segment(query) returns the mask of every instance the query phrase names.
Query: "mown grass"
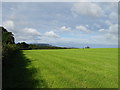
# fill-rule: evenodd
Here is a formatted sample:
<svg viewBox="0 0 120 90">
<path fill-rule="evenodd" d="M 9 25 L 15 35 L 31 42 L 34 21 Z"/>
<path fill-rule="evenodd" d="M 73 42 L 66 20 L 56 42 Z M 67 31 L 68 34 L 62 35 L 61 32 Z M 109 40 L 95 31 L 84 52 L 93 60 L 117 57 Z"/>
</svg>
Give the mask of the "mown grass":
<svg viewBox="0 0 120 90">
<path fill-rule="evenodd" d="M 40 75 L 41 75 L 39 71 L 39 78 L 41 79 L 35 79 L 34 76 L 36 75 L 37 71 L 37 70 L 34 66 L 33 68 L 30 63 L 32 61 L 30 60 L 26 57 L 25 56 L 22 51 L 17 51 L 19 52 L 14 53 L 14 56 L 12 56 L 8 59 L 10 60 L 4 61 L 4 62 L 2 66 L 2 87 L 3 89 L 10 88 L 36 88 L 38 84 L 41 88 L 47 87 L 47 83 L 44 81 Z M 26 68 L 29 66 L 30 66 L 32 67 L 31 68 Z"/>
<path fill-rule="evenodd" d="M 117 88 L 118 86 L 118 49 L 116 48 L 103 48 L 101 49 L 67 49 L 47 50 L 23 50 L 19 52 L 18 52 L 12 57 L 10 59 L 7 63 L 3 64 L 3 88 Z"/>
<path fill-rule="evenodd" d="M 118 86 L 118 49 L 116 48 L 104 48 L 100 49 L 70 49 L 46 50 L 23 50 L 23 54 L 30 60 L 30 64 L 26 66 L 28 67 L 26 68 L 35 68 L 36 70 L 36 72 L 33 77 L 35 78 L 33 79 L 40 81 L 42 76 L 42 78 L 47 84 L 48 85 L 41 84 L 44 86 L 41 87 L 53 88 L 117 88 Z M 40 82 L 34 87 L 37 88 L 41 88 Z"/>
</svg>

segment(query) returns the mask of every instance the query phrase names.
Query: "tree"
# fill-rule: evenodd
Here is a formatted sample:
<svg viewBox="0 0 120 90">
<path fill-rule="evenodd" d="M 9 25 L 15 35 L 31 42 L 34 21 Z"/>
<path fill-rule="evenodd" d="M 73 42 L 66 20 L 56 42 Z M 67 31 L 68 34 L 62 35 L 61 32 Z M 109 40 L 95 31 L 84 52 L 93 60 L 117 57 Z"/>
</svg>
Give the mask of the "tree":
<svg viewBox="0 0 120 90">
<path fill-rule="evenodd" d="M 12 33 L 13 32 L 8 32 L 5 28 L 1 27 L 0 26 L 0 30 L 2 30 L 2 43 L 7 44 L 15 44 L 14 39 L 13 35 L 14 36 Z"/>
<path fill-rule="evenodd" d="M 25 49 L 29 49 L 29 44 L 28 44 L 24 42 L 20 42 L 22 43 L 17 43 L 17 47 L 18 45 L 19 49 L 24 50 Z"/>
<path fill-rule="evenodd" d="M 91 48 L 88 46 L 86 47 L 84 48 Z"/>
<path fill-rule="evenodd" d="M 8 32 L 4 27 L 0 27 L 0 31 L 2 31 L 2 60 L 6 60 L 10 57 L 11 57 L 15 50 L 16 51 L 18 49 L 16 45 L 15 46 L 14 38 L 14 34 L 13 36 L 12 32 Z"/>
</svg>

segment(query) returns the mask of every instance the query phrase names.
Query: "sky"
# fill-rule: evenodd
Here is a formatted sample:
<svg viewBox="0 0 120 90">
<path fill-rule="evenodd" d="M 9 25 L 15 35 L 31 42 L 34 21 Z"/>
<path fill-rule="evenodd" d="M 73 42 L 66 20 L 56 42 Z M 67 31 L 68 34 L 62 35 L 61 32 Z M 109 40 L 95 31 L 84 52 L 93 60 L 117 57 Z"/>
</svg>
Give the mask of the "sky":
<svg viewBox="0 0 120 90">
<path fill-rule="evenodd" d="M 14 34 L 15 40 L 16 43 L 20 42 L 35 43 L 45 43 L 58 46 L 77 47 L 82 48 L 86 46 L 89 46 L 93 48 L 113 48 L 117 47 L 118 43 L 118 3 L 116 2 L 65 2 L 3 2 L 2 5 L 2 15 L 0 13 L 0 17 L 1 15 L 2 17 L 2 24 L 0 20 L 0 25 L 3 25 L 6 29 Z"/>
</svg>

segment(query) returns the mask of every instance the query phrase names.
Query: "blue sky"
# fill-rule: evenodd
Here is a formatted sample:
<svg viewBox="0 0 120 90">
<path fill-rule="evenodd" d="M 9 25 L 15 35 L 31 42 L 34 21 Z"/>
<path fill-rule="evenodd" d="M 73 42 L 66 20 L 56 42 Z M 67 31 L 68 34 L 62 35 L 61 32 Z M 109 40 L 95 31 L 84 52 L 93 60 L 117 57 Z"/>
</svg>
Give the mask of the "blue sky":
<svg viewBox="0 0 120 90">
<path fill-rule="evenodd" d="M 2 5 L 2 23 L 0 23 L 2 25 L 6 28 L 13 33 L 16 39 L 15 42 L 20 42 L 24 41 L 28 43 L 46 43 L 59 46 L 80 47 L 82 48 L 88 45 L 88 46 L 95 48 L 117 47 L 118 43 L 118 22 L 117 24 L 118 16 L 118 9 L 117 2 L 106 2 L 108 3 L 102 2 L 97 3 L 99 2 L 94 3 L 90 2 L 75 2 L 77 3 L 71 2 L 22 2 L 3 2 Z"/>
</svg>

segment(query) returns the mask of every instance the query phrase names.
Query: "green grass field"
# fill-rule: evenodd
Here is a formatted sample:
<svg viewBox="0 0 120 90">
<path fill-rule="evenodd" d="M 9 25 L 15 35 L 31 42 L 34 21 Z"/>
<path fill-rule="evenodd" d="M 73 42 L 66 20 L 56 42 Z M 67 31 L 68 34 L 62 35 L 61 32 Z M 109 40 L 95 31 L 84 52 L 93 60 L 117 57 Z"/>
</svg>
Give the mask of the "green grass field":
<svg viewBox="0 0 120 90">
<path fill-rule="evenodd" d="M 9 84 L 7 87 L 22 87 L 47 88 L 117 88 L 118 86 L 118 49 L 116 48 L 101 48 L 97 49 L 68 49 L 48 50 L 23 50 L 22 53 L 22 57 L 20 54 L 14 59 L 18 61 L 15 64 L 14 62 L 14 66 L 8 68 L 12 68 L 5 74 L 14 73 L 16 74 L 14 75 L 10 74 L 9 78 L 8 76 L 7 79 L 8 81 L 5 83 Z M 12 79 L 14 82 L 11 81 L 11 77 L 13 77 L 13 79 Z M 27 63 L 28 64 L 23 64 L 23 63 Z M 10 85 L 10 83 L 12 83 L 11 86 Z M 17 77 L 17 79 L 14 78 Z"/>
</svg>

